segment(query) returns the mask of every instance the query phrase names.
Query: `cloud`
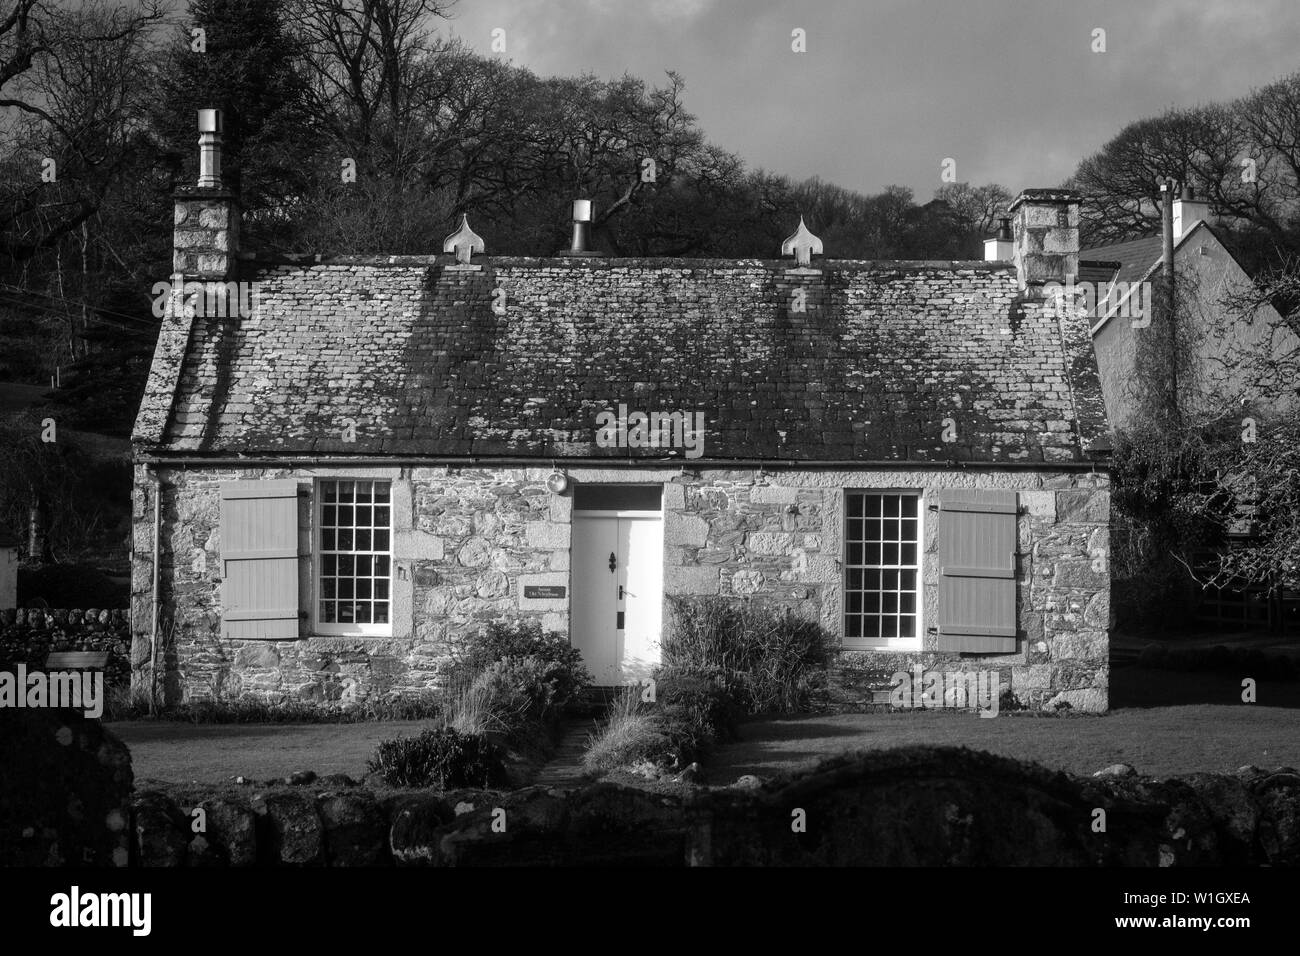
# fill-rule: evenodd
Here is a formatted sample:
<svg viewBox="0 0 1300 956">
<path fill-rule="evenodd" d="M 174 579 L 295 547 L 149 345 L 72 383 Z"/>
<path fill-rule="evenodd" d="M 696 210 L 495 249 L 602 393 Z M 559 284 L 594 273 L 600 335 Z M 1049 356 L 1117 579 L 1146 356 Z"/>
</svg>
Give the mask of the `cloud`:
<svg viewBox="0 0 1300 956">
<path fill-rule="evenodd" d="M 494 25 L 508 29 L 510 59 L 543 75 L 591 72 L 606 78 L 629 72 L 656 83 L 671 68 L 686 81 L 686 104 L 712 140 L 756 165 L 797 178 L 818 174 L 851 188 L 874 192 L 891 183 L 910 186 L 924 202 L 939 184 L 938 165 L 946 156 L 957 159 L 959 179 L 1000 182 L 1011 189 L 1057 183 L 1128 123 L 1179 106 L 1232 99 L 1297 69 L 1292 41 L 1300 32 L 1300 5 L 1293 0 L 993 0 L 919 3 L 912 0 L 825 0 L 813 5 L 764 0 L 480 0 L 459 6 L 450 28 L 486 53 Z M 808 53 L 792 53 L 789 32 L 796 26 L 807 30 Z M 1091 30 L 1107 29 L 1107 53 L 1091 52 Z"/>
</svg>

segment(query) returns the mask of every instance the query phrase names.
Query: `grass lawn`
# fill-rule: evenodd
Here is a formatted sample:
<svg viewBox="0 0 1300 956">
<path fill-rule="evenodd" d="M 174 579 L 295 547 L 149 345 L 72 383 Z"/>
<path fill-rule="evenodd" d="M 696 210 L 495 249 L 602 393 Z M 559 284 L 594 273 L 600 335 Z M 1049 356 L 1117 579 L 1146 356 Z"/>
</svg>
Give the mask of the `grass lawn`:
<svg viewBox="0 0 1300 956">
<path fill-rule="evenodd" d="M 1258 704 L 1241 704 L 1240 676 L 1210 673 L 1155 671 L 1124 665 L 1111 671 L 1111 712 L 1103 716 L 1050 716 L 1008 712 L 989 720 L 965 713 L 926 711 L 804 716 L 743 724 L 742 741 L 719 748 L 703 762 L 704 782 L 725 786 L 744 773 L 768 776 L 806 766 L 844 750 L 884 748 L 918 744 L 968 746 L 1084 775 L 1116 762 L 1132 764 L 1140 773 L 1163 776 L 1199 771 L 1230 772 L 1243 765 L 1300 767 L 1300 681 L 1258 680 Z M 130 746 L 136 780 L 221 783 L 240 775 L 261 782 L 303 770 L 363 777 L 366 763 L 380 740 L 418 734 L 430 721 L 396 721 L 344 724 L 198 724 L 163 721 L 127 721 L 106 725 Z"/>
<path fill-rule="evenodd" d="M 228 782 L 241 775 L 260 782 L 301 770 L 311 770 L 320 775 L 343 772 L 359 780 L 365 773 L 366 763 L 381 740 L 402 736 L 413 736 L 432 723 L 427 721 L 395 721 L 334 724 L 199 724 L 171 721 L 124 721 L 104 724 L 129 746 L 136 782 L 149 779 L 179 783 L 198 782 L 209 783 Z"/>
<path fill-rule="evenodd" d="M 742 741 L 719 747 L 704 764 L 705 782 L 722 786 L 745 774 L 768 776 L 812 765 L 824 757 L 848 750 L 884 749 L 915 744 L 965 746 L 1084 775 L 1115 763 L 1129 763 L 1144 775 L 1167 776 L 1197 771 L 1229 772 L 1249 763 L 1262 767 L 1300 766 L 1300 710 L 1239 704 L 1235 705 L 1199 705 L 1122 710 L 1095 717 L 1058 717 L 1008 712 L 990 720 L 965 713 L 934 711 L 799 717 L 742 724 Z"/>
<path fill-rule="evenodd" d="M 703 765 L 705 782 L 722 786 L 745 774 L 767 776 L 814 764 L 826 756 L 850 750 L 879 749 L 918 744 L 963 746 L 1036 762 L 1050 768 L 1086 775 L 1113 763 L 1128 763 L 1145 775 L 1166 776 L 1199 771 L 1230 772 L 1244 765 L 1300 767 L 1300 681 L 1280 681 L 1257 677 L 1257 703 L 1241 703 L 1241 677 L 1251 675 L 1153 670 L 1130 665 L 1111 668 L 1109 714 L 1065 717 L 1027 713 L 1003 713 L 992 719 L 959 712 L 921 711 L 796 717 L 742 724 L 741 741 L 720 747 Z"/>
</svg>

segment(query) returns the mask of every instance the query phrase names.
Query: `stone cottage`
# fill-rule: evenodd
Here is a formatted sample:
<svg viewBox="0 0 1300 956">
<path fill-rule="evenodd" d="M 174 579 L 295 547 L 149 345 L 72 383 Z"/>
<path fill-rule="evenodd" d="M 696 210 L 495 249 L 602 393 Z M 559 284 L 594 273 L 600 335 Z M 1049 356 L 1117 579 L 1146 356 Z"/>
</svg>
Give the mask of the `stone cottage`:
<svg viewBox="0 0 1300 956">
<path fill-rule="evenodd" d="M 278 259 L 240 248 L 237 200 L 219 184 L 219 121 L 204 111 L 200 186 L 177 195 L 172 290 L 135 433 L 133 626 L 138 679 L 147 680 L 151 659 L 171 701 L 253 695 L 339 701 L 437 686 L 460 638 L 491 620 L 531 617 L 570 638 L 602 686 L 641 678 L 655 665 L 674 599 L 711 595 L 783 606 L 822 623 L 841 643 L 841 686 L 868 697 L 901 668 L 992 670 L 1025 706 L 1100 711 L 1107 707 L 1109 480 L 1101 441 L 1106 423 L 1086 316 L 1043 297 L 1042 285 L 1077 272 L 1078 197 L 1063 190 L 1027 190 L 1015 201 L 1008 262 L 872 262 L 811 258 L 821 244 L 802 224 L 776 260 L 606 259 L 585 248 L 589 204 L 577 202 L 572 247 L 550 259 L 489 256 L 465 221 L 440 256 Z"/>
</svg>

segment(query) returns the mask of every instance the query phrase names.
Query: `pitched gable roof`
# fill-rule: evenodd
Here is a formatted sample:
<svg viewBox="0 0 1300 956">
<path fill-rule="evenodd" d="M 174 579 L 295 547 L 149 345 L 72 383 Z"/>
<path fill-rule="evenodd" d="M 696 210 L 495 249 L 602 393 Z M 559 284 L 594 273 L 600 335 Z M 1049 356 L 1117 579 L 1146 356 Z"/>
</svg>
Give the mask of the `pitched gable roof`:
<svg viewBox="0 0 1300 956">
<path fill-rule="evenodd" d="M 1117 269 L 1111 277 L 1111 281 L 1133 282 L 1141 280 L 1163 258 L 1163 239 L 1160 235 L 1080 251 L 1081 268 L 1085 261 L 1092 262 L 1102 261 L 1118 263 Z"/>
<path fill-rule="evenodd" d="M 1089 273 L 1089 280 L 1100 285 L 1121 284 L 1125 287 L 1147 280 L 1164 263 L 1163 236 L 1158 235 L 1080 251 L 1080 280 L 1084 281 L 1084 271 Z M 1237 256 L 1216 230 L 1204 220 L 1200 220 L 1174 243 L 1174 254 L 1176 258 L 1192 237 L 1202 230 L 1210 234 L 1240 266 Z M 1100 317 L 1093 329 L 1094 334 L 1107 323 L 1126 296 L 1109 295 L 1097 303 L 1094 318 Z"/>
<path fill-rule="evenodd" d="M 256 308 L 245 318 L 167 316 L 133 440 L 144 455 L 282 455 L 682 459 L 681 451 L 599 447 L 596 417 L 607 409 L 704 413 L 703 459 L 835 461 L 1077 461 L 1106 425 L 1086 321 L 1069 322 L 1018 294 L 1014 269 L 1004 263 L 819 261 L 813 271 L 792 270 L 785 261 L 476 258 L 477 268 L 456 269 L 450 256 L 242 264 L 241 278 L 253 284 Z M 944 442 L 945 419 L 952 419 L 957 441 Z M 355 442 L 342 440 L 347 421 L 355 422 Z"/>
</svg>

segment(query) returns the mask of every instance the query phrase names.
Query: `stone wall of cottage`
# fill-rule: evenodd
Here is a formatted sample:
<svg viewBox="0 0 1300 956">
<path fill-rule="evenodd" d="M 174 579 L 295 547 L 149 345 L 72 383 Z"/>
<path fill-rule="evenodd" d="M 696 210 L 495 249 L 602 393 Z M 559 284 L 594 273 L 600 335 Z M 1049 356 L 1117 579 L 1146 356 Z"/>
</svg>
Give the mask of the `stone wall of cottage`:
<svg viewBox="0 0 1300 956">
<path fill-rule="evenodd" d="M 573 494 L 553 495 L 545 487 L 550 468 L 401 467 L 397 468 L 160 468 L 162 528 L 159 571 L 166 695 L 170 701 L 239 697 L 350 702 L 374 694 L 419 692 L 439 688 L 464 636 L 492 620 L 534 617 L 547 629 L 568 633 L 569 599 L 526 599 L 526 585 L 568 585 Z M 1107 709 L 1109 590 L 1109 483 L 1105 474 L 1059 469 L 830 470 L 603 467 L 569 465 L 572 483 L 664 483 L 664 588 L 667 596 L 718 595 L 786 606 L 842 634 L 842 490 L 983 488 L 1013 490 L 1020 493 L 1018 591 L 1020 638 L 1015 654 L 953 655 L 934 651 L 938 580 L 936 521 L 925 520 L 923 649 L 907 653 L 845 650 L 834 682 L 839 697 L 868 703 L 896 671 L 913 667 L 996 670 L 1018 704 L 1031 708 L 1100 711 Z M 293 641 L 225 641 L 220 635 L 220 481 L 285 477 L 300 481 L 300 604 L 304 613 L 301 638 Z M 311 496 L 316 478 L 383 478 L 393 481 L 393 634 L 387 638 L 312 635 Z M 152 607 L 153 476 L 141 465 L 136 481 L 133 598 L 134 661 L 147 661 Z"/>
</svg>

